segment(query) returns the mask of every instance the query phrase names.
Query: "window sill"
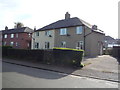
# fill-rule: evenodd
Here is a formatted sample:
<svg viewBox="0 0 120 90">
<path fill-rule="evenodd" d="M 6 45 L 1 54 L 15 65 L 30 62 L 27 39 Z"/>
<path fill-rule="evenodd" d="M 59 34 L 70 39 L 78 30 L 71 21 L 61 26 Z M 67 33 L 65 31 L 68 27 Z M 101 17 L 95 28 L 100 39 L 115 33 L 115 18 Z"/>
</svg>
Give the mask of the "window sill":
<svg viewBox="0 0 120 90">
<path fill-rule="evenodd" d="M 82 33 L 80 34 L 75 34 L 78 35 L 82 35 Z"/>
</svg>

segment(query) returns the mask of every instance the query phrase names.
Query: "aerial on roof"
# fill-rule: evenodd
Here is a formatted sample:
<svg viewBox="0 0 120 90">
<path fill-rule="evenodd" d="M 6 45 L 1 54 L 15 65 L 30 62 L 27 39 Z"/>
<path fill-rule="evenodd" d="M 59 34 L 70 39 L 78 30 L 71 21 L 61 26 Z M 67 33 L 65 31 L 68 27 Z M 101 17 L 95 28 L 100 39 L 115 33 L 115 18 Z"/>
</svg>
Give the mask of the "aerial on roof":
<svg viewBox="0 0 120 90">
<path fill-rule="evenodd" d="M 31 30 L 25 30 L 29 27 L 22 27 L 20 28 L 15 28 L 6 30 L 2 30 L 3 35 L 4 34 L 15 33 L 30 32 L 33 31 L 33 30 L 29 28 Z"/>
</svg>

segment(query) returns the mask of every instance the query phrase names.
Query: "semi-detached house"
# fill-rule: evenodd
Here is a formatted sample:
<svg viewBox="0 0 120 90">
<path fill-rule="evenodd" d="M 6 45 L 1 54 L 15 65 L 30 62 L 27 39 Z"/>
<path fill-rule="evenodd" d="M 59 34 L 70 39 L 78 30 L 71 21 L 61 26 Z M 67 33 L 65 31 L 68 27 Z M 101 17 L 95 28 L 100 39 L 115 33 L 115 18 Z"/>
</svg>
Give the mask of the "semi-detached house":
<svg viewBox="0 0 120 90">
<path fill-rule="evenodd" d="M 84 49 L 85 51 L 85 55 L 90 56 L 94 56 L 101 55 L 102 53 L 103 47 L 103 43 L 105 34 L 100 30 L 98 30 L 96 25 L 91 25 L 88 23 L 76 17 L 70 18 L 70 14 L 67 12 L 65 15 L 65 19 L 56 21 L 57 22 L 52 23 L 37 30 L 33 33 L 32 38 L 32 49 L 52 49 L 54 47 L 72 48 L 75 49 Z"/>
<path fill-rule="evenodd" d="M 1 35 L 1 41 L 0 45 L 1 43 L 0 47 L 1 45 L 4 46 L 12 46 L 13 48 L 24 49 L 31 49 L 31 39 L 32 37 L 31 36 L 34 31 L 35 30 L 28 28 L 30 27 L 22 27 L 18 28 L 8 29 L 7 25 L 5 28 L 5 30 L 0 31 Z"/>
</svg>

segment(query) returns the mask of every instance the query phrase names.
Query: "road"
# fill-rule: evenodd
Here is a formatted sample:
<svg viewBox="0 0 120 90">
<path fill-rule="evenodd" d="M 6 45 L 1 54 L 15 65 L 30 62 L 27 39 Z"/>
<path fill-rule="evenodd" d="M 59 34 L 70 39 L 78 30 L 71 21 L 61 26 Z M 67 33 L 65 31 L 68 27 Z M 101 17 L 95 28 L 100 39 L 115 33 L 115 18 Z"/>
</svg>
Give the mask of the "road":
<svg viewBox="0 0 120 90">
<path fill-rule="evenodd" d="M 117 82 L 113 82 L 102 80 L 95 79 L 84 77 L 77 76 L 71 75 L 69 75 L 61 73 L 50 71 L 44 70 L 33 68 L 23 66 L 12 64 L 7 63 L 3 62 L 2 65 L 3 69 L 2 74 L 2 87 L 5 88 L 118 88 L 118 84 Z"/>
</svg>

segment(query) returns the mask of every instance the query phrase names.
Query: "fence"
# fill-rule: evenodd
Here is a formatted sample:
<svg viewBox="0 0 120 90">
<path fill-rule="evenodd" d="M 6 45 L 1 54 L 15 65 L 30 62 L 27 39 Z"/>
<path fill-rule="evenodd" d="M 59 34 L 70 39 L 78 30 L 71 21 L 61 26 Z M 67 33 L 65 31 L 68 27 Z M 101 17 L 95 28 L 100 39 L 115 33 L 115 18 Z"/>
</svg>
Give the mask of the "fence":
<svg viewBox="0 0 120 90">
<path fill-rule="evenodd" d="M 120 58 L 120 46 L 113 46 L 112 56 Z"/>
</svg>

